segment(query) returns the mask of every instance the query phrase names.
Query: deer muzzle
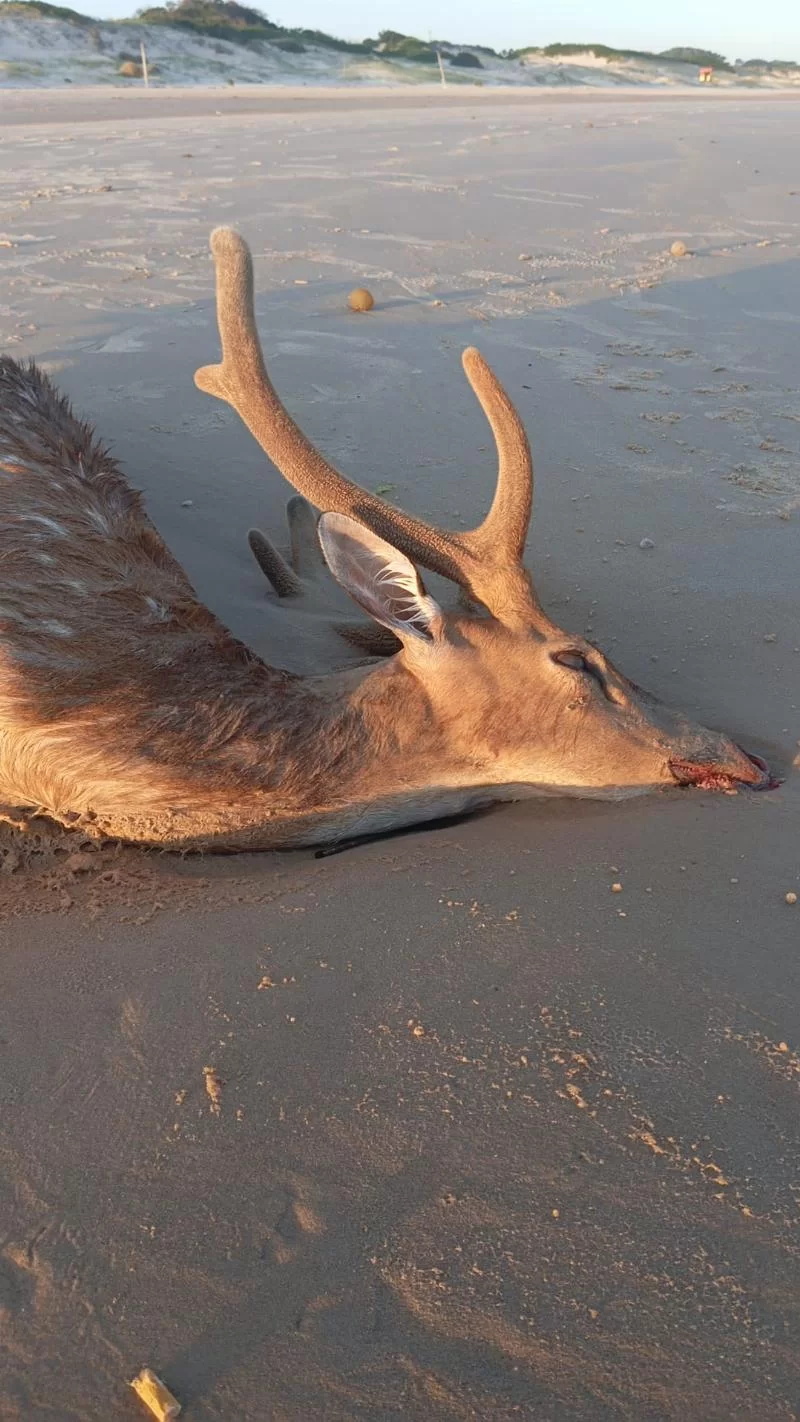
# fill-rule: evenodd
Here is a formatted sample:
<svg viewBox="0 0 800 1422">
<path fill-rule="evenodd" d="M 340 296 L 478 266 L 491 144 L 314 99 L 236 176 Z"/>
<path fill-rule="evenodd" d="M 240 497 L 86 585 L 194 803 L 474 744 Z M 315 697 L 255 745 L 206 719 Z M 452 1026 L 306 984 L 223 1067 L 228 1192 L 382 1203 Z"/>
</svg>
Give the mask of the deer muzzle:
<svg viewBox="0 0 800 1422">
<path fill-rule="evenodd" d="M 670 771 L 678 784 L 708 790 L 735 791 L 742 786 L 755 790 L 774 789 L 780 782 L 773 777 L 767 764 L 761 757 L 748 753 L 729 742 L 729 747 L 733 754 L 717 759 L 670 759 L 669 764 Z"/>
</svg>

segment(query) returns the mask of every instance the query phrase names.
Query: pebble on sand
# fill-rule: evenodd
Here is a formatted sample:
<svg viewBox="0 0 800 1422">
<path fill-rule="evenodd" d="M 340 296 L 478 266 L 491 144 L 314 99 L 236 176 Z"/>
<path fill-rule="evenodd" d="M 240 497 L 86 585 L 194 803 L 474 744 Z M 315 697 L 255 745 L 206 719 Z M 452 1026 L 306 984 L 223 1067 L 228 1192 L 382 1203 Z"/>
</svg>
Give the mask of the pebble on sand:
<svg viewBox="0 0 800 1422">
<path fill-rule="evenodd" d="M 358 288 L 351 291 L 348 297 L 348 306 L 355 312 L 369 312 L 374 306 L 374 298 L 370 291 L 364 288 Z"/>
<path fill-rule="evenodd" d="M 671 244 L 670 253 L 674 258 L 681 258 L 688 255 L 688 249 L 685 243 L 680 240 L 676 240 Z"/>
<path fill-rule="evenodd" d="M 785 902 L 790 905 L 795 905 L 798 901 L 798 896 L 795 892 L 791 891 L 785 895 Z"/>
</svg>

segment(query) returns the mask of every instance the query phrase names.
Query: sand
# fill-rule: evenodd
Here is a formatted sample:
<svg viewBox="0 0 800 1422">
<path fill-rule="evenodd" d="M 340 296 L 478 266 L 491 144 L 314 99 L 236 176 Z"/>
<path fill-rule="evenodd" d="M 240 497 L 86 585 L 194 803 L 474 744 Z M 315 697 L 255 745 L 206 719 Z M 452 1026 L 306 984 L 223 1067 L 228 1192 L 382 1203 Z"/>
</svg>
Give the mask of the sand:
<svg viewBox="0 0 800 1422">
<path fill-rule="evenodd" d="M 184 860 L 80 845 L 45 829 L 4 830 L 0 905 L 0 1416 L 29 1422 L 142 1417 L 128 1380 L 151 1366 L 195 1419 L 348 1422 L 352 1419 L 775 1422 L 797 1416 L 797 1124 L 800 909 L 784 900 L 800 886 L 798 827 L 800 481 L 798 104 L 782 98 L 496 98 L 466 103 L 347 98 L 247 107 L 198 93 L 147 107 L 112 95 L 3 98 L 0 329 L 5 350 L 39 358 L 112 444 L 203 596 L 234 630 L 281 665 L 313 666 L 335 656 L 314 610 L 297 620 L 270 604 L 244 535 L 254 521 L 279 534 L 287 492 L 232 415 L 192 388 L 192 370 L 216 353 L 208 230 L 235 222 L 253 244 L 264 342 L 276 383 L 309 432 L 357 478 L 423 515 L 465 527 L 485 508 L 493 480 L 490 440 L 458 367 L 461 347 L 476 342 L 517 399 L 532 436 L 539 483 L 530 558 L 544 602 L 563 624 L 597 638 L 630 677 L 765 756 L 786 784 L 768 795 L 714 796 L 688 790 L 622 804 L 530 803 L 320 859 L 304 853 Z M 352 315 L 345 296 L 356 285 L 375 293 L 374 312 Z"/>
</svg>

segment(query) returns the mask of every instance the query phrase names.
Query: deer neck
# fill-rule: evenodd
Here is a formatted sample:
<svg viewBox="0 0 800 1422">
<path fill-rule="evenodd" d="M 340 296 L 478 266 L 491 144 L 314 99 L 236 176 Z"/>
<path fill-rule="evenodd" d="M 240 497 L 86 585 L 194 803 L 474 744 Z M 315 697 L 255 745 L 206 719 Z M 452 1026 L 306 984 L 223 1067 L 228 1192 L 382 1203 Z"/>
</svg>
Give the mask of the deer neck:
<svg viewBox="0 0 800 1422">
<path fill-rule="evenodd" d="M 274 805 L 280 800 L 280 838 L 283 843 L 311 844 L 373 833 L 451 813 L 486 800 L 486 795 L 462 783 L 459 767 L 451 764 L 446 738 L 422 683 L 404 663 L 399 655 L 370 668 L 353 668 L 304 681 L 298 691 L 304 699 L 303 709 L 285 726 L 279 755 L 273 750 L 258 789 L 266 788 Z M 276 760 L 285 768 L 280 784 L 275 781 Z"/>
<path fill-rule="evenodd" d="M 308 845 L 377 832 L 451 813 L 482 801 L 479 793 L 447 775 L 447 747 L 423 686 L 398 656 L 370 668 L 354 668 L 319 677 L 299 678 L 258 665 L 227 665 L 224 675 L 224 718 L 217 713 L 201 670 L 189 692 L 186 683 L 188 667 L 175 666 L 184 715 L 152 726 L 133 716 L 122 725 L 109 721 L 108 780 L 83 775 L 79 748 L 69 757 L 75 774 L 52 779 L 52 793 L 33 796 L 54 818 L 98 836 L 174 848 L 242 849 Z M 115 748 L 125 745 L 125 756 L 114 765 Z M 93 740 L 103 718 L 94 716 Z"/>
<path fill-rule="evenodd" d="M 317 805 L 312 818 L 299 824 L 304 844 L 378 833 L 478 807 L 498 798 L 498 789 L 475 783 L 469 768 L 455 752 L 423 684 L 398 655 L 368 671 L 350 670 L 320 679 L 320 692 L 330 699 L 330 727 L 336 729 L 331 739 L 335 745 L 340 727 L 345 729 L 340 742 L 347 747 L 345 756 L 335 764 L 321 763 L 315 791 Z M 329 788 L 336 805 L 329 806 Z"/>
</svg>

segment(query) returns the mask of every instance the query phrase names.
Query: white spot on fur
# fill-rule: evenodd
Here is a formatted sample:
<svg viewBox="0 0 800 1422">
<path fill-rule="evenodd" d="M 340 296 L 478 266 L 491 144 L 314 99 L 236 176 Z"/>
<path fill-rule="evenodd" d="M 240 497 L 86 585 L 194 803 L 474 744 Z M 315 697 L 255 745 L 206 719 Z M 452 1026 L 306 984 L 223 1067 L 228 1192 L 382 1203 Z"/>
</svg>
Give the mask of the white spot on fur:
<svg viewBox="0 0 800 1422">
<path fill-rule="evenodd" d="M 110 526 L 107 519 L 96 509 L 89 508 L 87 511 L 89 519 L 99 531 L 106 534 L 110 533 Z"/>
<path fill-rule="evenodd" d="M 66 530 L 54 520 L 42 515 L 22 515 L 19 522 L 30 522 L 38 524 L 45 528 L 56 536 L 62 537 L 66 536 Z"/>
<path fill-rule="evenodd" d="M 55 636 L 62 637 L 70 637 L 74 635 L 73 630 L 65 624 L 55 620 L 50 619 L 42 621 L 41 625 L 43 629 Z"/>
</svg>

